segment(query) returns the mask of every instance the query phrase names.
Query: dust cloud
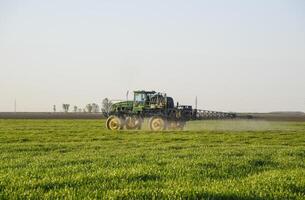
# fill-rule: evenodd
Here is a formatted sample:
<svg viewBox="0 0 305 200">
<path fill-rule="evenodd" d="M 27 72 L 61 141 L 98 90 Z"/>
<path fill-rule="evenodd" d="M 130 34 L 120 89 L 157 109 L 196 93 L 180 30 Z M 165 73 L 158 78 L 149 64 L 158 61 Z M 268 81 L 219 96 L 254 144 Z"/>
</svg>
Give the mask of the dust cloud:
<svg viewBox="0 0 305 200">
<path fill-rule="evenodd" d="M 285 126 L 285 124 L 262 120 L 254 120 L 252 119 L 248 120 L 244 120 L 237 119 L 233 120 L 205 120 L 191 121 L 187 122 L 183 130 L 184 131 L 230 131 L 234 132 L 249 131 L 260 131 L 281 130 L 286 130 L 290 127 Z M 148 123 L 149 119 L 145 119 L 142 125 L 141 130 L 144 131 L 150 131 L 150 129 Z M 179 131 L 181 130 L 176 130 L 168 129 L 165 131 Z"/>
<path fill-rule="evenodd" d="M 277 130 L 281 130 L 286 129 L 288 128 L 283 125 L 274 122 L 259 120 L 205 120 L 207 121 L 202 120 L 200 121 L 192 121 L 188 122 L 185 128 L 185 130 L 190 131 L 199 131 L 203 130 L 210 131 L 258 131 Z"/>
</svg>

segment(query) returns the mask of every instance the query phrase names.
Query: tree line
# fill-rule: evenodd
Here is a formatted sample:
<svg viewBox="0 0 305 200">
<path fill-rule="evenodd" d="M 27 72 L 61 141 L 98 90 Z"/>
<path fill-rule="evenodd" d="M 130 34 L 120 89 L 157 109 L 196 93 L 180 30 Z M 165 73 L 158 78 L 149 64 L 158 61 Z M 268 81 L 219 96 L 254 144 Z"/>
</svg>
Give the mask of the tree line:
<svg viewBox="0 0 305 200">
<path fill-rule="evenodd" d="M 98 113 L 102 112 L 106 117 L 108 115 L 111 109 L 112 103 L 112 101 L 107 98 L 103 99 L 103 100 L 101 104 L 101 108 L 97 103 L 90 103 L 88 104 L 84 107 L 79 107 L 76 105 L 73 106 L 72 112 L 77 112 L 94 113 Z M 62 110 L 67 113 L 71 111 L 71 107 L 70 104 L 64 103 L 62 105 Z M 56 105 L 53 105 L 53 112 L 57 112 L 57 108 Z"/>
</svg>

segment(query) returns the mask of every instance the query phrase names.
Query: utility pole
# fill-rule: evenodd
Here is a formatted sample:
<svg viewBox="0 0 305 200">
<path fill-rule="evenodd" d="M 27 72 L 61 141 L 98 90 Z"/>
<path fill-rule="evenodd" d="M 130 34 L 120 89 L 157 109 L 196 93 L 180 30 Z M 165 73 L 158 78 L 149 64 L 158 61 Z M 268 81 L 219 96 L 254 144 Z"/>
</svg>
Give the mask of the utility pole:
<svg viewBox="0 0 305 200">
<path fill-rule="evenodd" d="M 14 101 L 14 111 L 16 114 L 16 106 L 17 108 L 16 103 L 16 98 Z"/>
<path fill-rule="evenodd" d="M 197 106 L 198 100 L 197 102 L 197 97 L 196 95 L 195 102 L 195 108 L 197 111 Z"/>
</svg>

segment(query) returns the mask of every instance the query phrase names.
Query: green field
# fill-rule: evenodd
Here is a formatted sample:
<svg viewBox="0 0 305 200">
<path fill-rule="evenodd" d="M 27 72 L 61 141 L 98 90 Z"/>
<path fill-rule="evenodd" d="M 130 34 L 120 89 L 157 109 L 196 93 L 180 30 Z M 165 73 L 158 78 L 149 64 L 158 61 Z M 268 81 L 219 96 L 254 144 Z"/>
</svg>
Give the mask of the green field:
<svg viewBox="0 0 305 200">
<path fill-rule="evenodd" d="M 58 198 L 77 199 L 91 198 L 116 199 L 128 198 L 137 199 L 271 199 L 305 199 L 305 123 L 299 122 L 230 121 L 200 121 L 188 123 L 188 130 L 178 132 L 168 131 L 157 133 L 146 131 L 132 131 L 110 132 L 105 129 L 103 120 L 0 120 L 0 199 L 39 199 L 43 198 L 54 199 Z"/>
</svg>

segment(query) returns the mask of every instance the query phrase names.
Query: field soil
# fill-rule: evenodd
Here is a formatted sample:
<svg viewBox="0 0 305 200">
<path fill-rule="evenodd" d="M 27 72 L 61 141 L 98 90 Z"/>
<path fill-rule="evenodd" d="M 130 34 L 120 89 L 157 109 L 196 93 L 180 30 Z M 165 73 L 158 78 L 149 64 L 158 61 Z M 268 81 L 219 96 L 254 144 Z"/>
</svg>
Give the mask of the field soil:
<svg viewBox="0 0 305 200">
<path fill-rule="evenodd" d="M 242 113 L 238 115 L 241 117 L 245 117 L 249 116 L 254 119 L 262 120 L 275 121 L 301 121 L 305 122 L 305 113 L 303 112 L 271 112 L 269 113 Z"/>
<path fill-rule="evenodd" d="M 61 112 L 7 112 L 0 112 L 0 119 L 105 119 L 106 117 L 101 113 L 94 113 L 74 112 L 67 112 L 69 113 Z M 257 120 L 278 121 L 301 121 L 305 122 L 305 113 L 301 112 L 273 112 L 269 113 L 237 113 L 237 119 L 250 119 Z"/>
<path fill-rule="evenodd" d="M 136 131 L 124 131 L 112 132 L 105 129 L 105 120 L 0 120 L 0 199 L 175 199 L 281 199 L 305 199 L 305 122 L 279 122 L 242 120 L 222 121 L 198 121 L 188 123 L 186 131 L 175 131 L 151 132 L 146 130 Z"/>
</svg>

